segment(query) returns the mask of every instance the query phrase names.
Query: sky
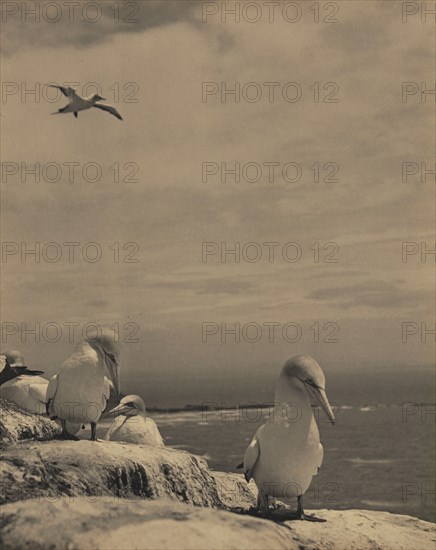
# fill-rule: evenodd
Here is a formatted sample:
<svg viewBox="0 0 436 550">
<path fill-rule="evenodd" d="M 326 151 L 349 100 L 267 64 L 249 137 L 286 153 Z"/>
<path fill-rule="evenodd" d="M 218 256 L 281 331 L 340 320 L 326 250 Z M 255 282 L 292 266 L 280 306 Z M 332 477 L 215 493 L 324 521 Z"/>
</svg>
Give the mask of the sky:
<svg viewBox="0 0 436 550">
<path fill-rule="evenodd" d="M 113 327 L 123 342 L 122 385 L 126 391 L 140 390 L 150 403 L 199 402 L 217 393 L 223 399 L 245 383 L 250 399 L 265 398 L 285 359 L 301 353 L 313 355 L 327 373 L 358 373 L 370 369 L 412 369 L 433 363 L 434 337 L 421 331 L 434 329 L 434 255 L 420 253 L 434 248 L 434 176 L 420 177 L 421 163 L 433 170 L 435 148 L 434 95 L 420 93 L 421 83 L 434 90 L 434 33 L 430 15 L 423 23 L 419 13 L 402 20 L 403 2 L 352 1 L 336 2 L 337 14 L 321 2 L 318 24 L 310 2 L 280 2 L 272 15 L 260 1 L 248 10 L 241 1 L 239 23 L 223 11 L 235 2 L 94 2 L 83 11 L 83 3 L 71 18 L 63 3 L 32 2 L 40 12 L 40 20 L 22 12 L 22 3 L 3 3 L 1 75 L 2 83 L 1 123 L 2 349 L 22 349 L 28 363 L 52 376 L 75 347 L 88 323 Z M 85 96 L 97 91 L 123 115 L 123 122 L 97 109 L 71 115 L 50 116 L 68 101 L 47 83 L 72 83 Z M 35 247 L 39 243 L 39 257 L 20 254 Z M 224 169 L 233 169 L 239 164 L 240 182 Z M 29 172 L 39 162 L 39 181 Z M 229 91 L 240 85 L 239 102 Z M 239 245 L 239 257 L 224 253 Z M 409 95 L 402 95 L 404 81 L 409 83 Z M 411 174 L 402 178 L 405 161 Z M 237 328 L 239 343 L 230 331 Z M 29 331 L 35 326 L 39 341 Z"/>
</svg>

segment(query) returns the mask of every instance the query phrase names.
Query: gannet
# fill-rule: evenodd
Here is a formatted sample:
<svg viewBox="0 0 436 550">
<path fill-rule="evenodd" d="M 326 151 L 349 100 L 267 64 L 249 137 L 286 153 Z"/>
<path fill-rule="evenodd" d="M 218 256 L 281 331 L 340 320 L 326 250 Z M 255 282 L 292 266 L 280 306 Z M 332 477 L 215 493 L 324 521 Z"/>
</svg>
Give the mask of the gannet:
<svg viewBox="0 0 436 550">
<path fill-rule="evenodd" d="M 23 410 L 33 414 L 46 415 L 46 393 L 49 382 L 46 378 L 39 376 L 43 371 L 35 370 L 31 370 L 26 366 L 24 366 L 24 358 L 19 351 L 6 351 L 0 356 L 0 360 L 3 367 L 0 373 L 0 396 L 8 401 L 13 403 Z M 67 429 L 69 433 L 75 435 L 80 429 L 81 425 L 67 422 Z"/>
<path fill-rule="evenodd" d="M 118 441 L 155 446 L 163 446 L 164 444 L 162 437 L 154 420 L 146 416 L 146 411 L 144 402 L 138 395 L 128 395 L 122 399 L 119 405 L 107 413 L 116 415 L 116 416 L 104 439 L 112 441 Z"/>
<path fill-rule="evenodd" d="M 8 401 L 12 402 L 25 411 L 35 414 L 43 414 L 45 411 L 45 394 L 48 380 L 40 376 L 44 371 L 30 369 L 24 365 L 24 359 L 19 352 L 12 352 L 6 351 L 0 357 L 0 396 Z"/>
<path fill-rule="evenodd" d="M 69 104 L 63 108 L 52 114 L 73 113 L 76 118 L 78 117 L 78 112 L 84 110 L 94 107 L 108 112 L 120 120 L 123 120 L 121 116 L 115 108 L 107 105 L 97 104 L 98 101 L 104 100 L 106 99 L 97 94 L 94 95 L 90 98 L 86 99 L 79 96 L 73 88 L 54 85 L 49 85 L 49 87 L 53 87 L 59 89 L 63 95 L 69 98 Z"/>
<path fill-rule="evenodd" d="M 330 421 L 334 424 L 335 419 L 325 391 L 325 378 L 321 367 L 312 357 L 301 355 L 289 359 L 283 367 L 276 386 L 273 417 L 258 429 L 244 456 L 243 464 L 244 474 L 247 481 L 253 478 L 259 490 L 257 510 L 263 515 L 269 516 L 269 498 L 276 498 L 286 503 L 297 496 L 298 504 L 297 513 L 293 518 L 315 521 L 325 521 L 304 514 L 302 499 L 311 482 L 312 476 L 316 475 L 322 463 L 323 457 L 323 448 L 320 442 L 318 427 L 313 415 L 308 396 L 314 397 L 322 407 Z"/>
<path fill-rule="evenodd" d="M 118 397 L 120 392 L 119 381 L 119 346 L 114 340 L 111 331 L 103 329 L 100 334 L 94 335 L 78 345 L 75 351 L 62 365 L 59 373 L 52 377 L 47 388 L 47 411 L 49 416 L 59 418 L 62 424 L 62 437 L 68 439 L 74 439 L 66 428 L 66 421 L 91 424 L 91 440 L 96 441 L 96 427 L 102 413 L 106 407 L 110 394 L 110 386 L 109 381 L 104 375 L 106 366 Z"/>
</svg>

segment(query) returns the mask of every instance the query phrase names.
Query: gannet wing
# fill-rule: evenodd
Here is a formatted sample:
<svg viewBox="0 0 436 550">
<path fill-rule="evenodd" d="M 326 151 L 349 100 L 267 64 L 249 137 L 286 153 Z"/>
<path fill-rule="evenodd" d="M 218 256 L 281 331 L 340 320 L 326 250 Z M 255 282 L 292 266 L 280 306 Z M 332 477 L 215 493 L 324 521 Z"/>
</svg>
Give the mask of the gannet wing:
<svg viewBox="0 0 436 550">
<path fill-rule="evenodd" d="M 58 375 L 54 375 L 50 380 L 47 388 L 45 401 L 47 413 L 50 417 L 54 415 L 54 410 L 52 406 L 52 402 L 56 395 L 58 387 Z"/>
<path fill-rule="evenodd" d="M 107 407 L 107 406 L 110 396 L 110 391 L 111 385 L 113 386 L 112 382 L 105 376 L 104 379 L 103 393 L 103 397 L 104 411 Z"/>
<path fill-rule="evenodd" d="M 62 94 L 70 99 L 70 101 L 79 97 L 76 93 L 74 89 L 70 87 L 66 87 L 55 85 L 50 84 L 49 87 L 53 87 L 59 89 L 62 93 Z"/>
<path fill-rule="evenodd" d="M 260 455 L 260 447 L 259 440 L 260 430 L 264 427 L 262 426 L 256 433 L 246 451 L 243 459 L 244 475 L 247 483 L 253 476 L 254 469 Z"/>
<path fill-rule="evenodd" d="M 154 445 L 159 446 L 164 446 L 164 442 L 162 437 L 156 424 L 155 421 L 150 418 L 147 418 L 147 426 L 150 433 L 151 439 Z"/>
<path fill-rule="evenodd" d="M 108 112 L 120 120 L 123 120 L 121 116 L 115 108 L 110 106 L 98 104 L 95 104 L 92 106 Z"/>
<path fill-rule="evenodd" d="M 319 457 L 318 464 L 316 470 L 313 474 L 313 475 L 317 475 L 318 474 L 322 464 L 324 451 L 323 452 L 323 447 L 321 443 L 319 443 Z"/>
<path fill-rule="evenodd" d="M 112 440 L 110 439 L 117 440 L 115 434 L 123 425 L 127 420 L 127 417 L 123 416 L 119 416 L 114 418 L 114 420 L 112 424 L 108 430 L 105 435 L 105 440 Z"/>
</svg>

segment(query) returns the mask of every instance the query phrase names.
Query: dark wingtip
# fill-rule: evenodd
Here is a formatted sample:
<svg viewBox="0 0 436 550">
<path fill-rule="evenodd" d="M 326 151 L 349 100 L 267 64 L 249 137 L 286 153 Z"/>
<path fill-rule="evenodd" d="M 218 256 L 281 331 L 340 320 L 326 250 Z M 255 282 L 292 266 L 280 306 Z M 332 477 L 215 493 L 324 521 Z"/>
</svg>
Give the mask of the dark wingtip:
<svg viewBox="0 0 436 550">
<path fill-rule="evenodd" d="M 241 463 L 235 467 L 237 468 L 235 469 L 242 469 L 243 467 L 243 463 Z"/>
</svg>

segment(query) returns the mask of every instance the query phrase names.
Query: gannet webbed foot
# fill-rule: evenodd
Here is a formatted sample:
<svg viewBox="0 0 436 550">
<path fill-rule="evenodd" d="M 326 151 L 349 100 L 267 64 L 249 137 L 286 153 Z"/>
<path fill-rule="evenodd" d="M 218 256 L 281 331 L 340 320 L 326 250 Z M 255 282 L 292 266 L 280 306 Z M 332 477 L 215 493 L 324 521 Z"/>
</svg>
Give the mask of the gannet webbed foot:
<svg viewBox="0 0 436 550">
<path fill-rule="evenodd" d="M 62 431 L 61 434 L 55 435 L 53 439 L 78 441 L 80 439 L 77 437 L 69 433 L 66 428 L 66 422 L 65 420 L 61 420 Z"/>
<path fill-rule="evenodd" d="M 304 513 L 301 516 L 296 518 L 297 519 L 309 521 L 314 522 L 325 522 L 328 520 L 321 518 L 317 517 L 313 515 L 308 515 Z"/>
<path fill-rule="evenodd" d="M 303 514 L 303 517 L 300 519 L 303 519 L 307 521 L 316 522 L 326 522 L 327 520 L 323 518 L 318 517 L 313 515 L 309 515 Z"/>
<path fill-rule="evenodd" d="M 257 506 L 254 506 L 248 509 L 247 514 L 260 518 L 271 519 L 271 511 L 269 507 L 269 495 L 264 494 L 259 490 L 257 502 Z"/>
<path fill-rule="evenodd" d="M 271 513 L 269 509 L 262 509 L 257 506 L 252 506 L 254 507 L 251 507 L 243 513 L 259 518 L 271 519 Z"/>
<path fill-rule="evenodd" d="M 286 519 L 291 520 L 302 520 L 314 522 L 325 522 L 328 520 L 321 518 L 317 517 L 313 515 L 309 515 L 305 514 L 302 503 L 302 495 L 298 496 L 298 505 L 296 514 L 293 515 Z"/>
</svg>

